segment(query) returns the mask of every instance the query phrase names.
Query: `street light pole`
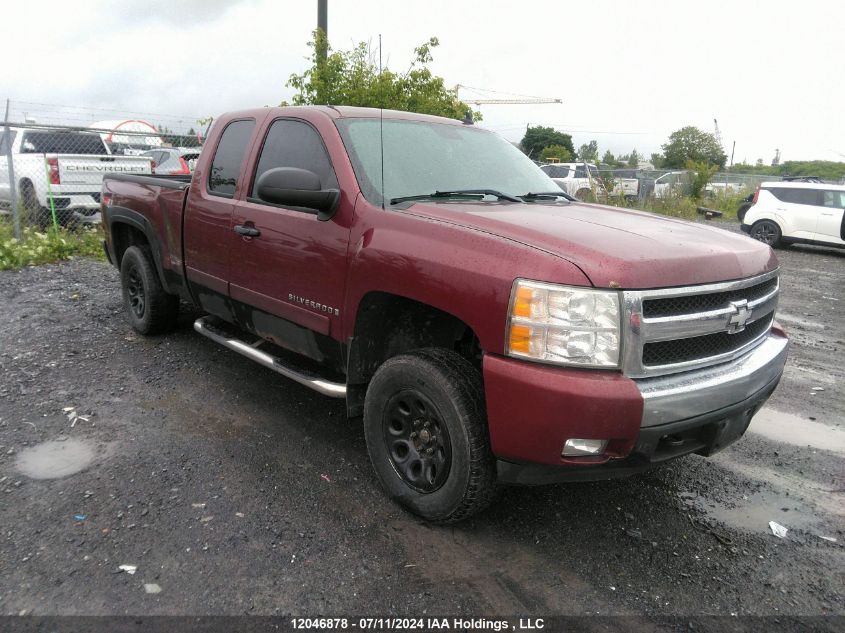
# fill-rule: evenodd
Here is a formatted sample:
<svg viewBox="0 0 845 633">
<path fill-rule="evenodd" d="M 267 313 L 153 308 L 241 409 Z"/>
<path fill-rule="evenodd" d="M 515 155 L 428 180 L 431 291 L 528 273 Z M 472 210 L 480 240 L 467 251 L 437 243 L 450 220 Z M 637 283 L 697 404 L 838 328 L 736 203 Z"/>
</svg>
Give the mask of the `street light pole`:
<svg viewBox="0 0 845 633">
<path fill-rule="evenodd" d="M 318 23 L 317 28 L 322 31 L 322 35 L 325 41 L 325 46 L 321 46 L 318 51 L 318 62 L 322 63 L 326 61 L 328 44 L 327 35 L 327 0 L 318 0 L 318 15 L 317 19 Z"/>
</svg>

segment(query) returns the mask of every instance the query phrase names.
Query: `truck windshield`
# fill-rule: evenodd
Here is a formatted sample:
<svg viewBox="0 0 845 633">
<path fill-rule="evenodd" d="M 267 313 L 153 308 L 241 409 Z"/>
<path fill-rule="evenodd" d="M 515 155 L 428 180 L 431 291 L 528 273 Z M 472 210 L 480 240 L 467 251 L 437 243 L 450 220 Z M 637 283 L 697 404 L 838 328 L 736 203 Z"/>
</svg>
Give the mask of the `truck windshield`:
<svg viewBox="0 0 845 633">
<path fill-rule="evenodd" d="M 438 192 L 477 190 L 491 190 L 513 196 L 521 196 L 531 192 L 548 192 L 560 190 L 558 186 L 523 153 L 497 134 L 470 126 L 393 119 L 383 121 L 383 161 L 380 119 L 349 118 L 336 121 L 364 196 L 372 203 L 381 205 L 383 198 L 387 200 L 429 195 Z M 382 190 L 382 169 L 384 174 L 384 186 Z"/>
<path fill-rule="evenodd" d="M 108 153 L 100 136 L 95 134 L 58 132 L 39 132 L 26 132 L 21 143 L 21 153 L 56 154 L 80 154 L 101 155 Z"/>
</svg>

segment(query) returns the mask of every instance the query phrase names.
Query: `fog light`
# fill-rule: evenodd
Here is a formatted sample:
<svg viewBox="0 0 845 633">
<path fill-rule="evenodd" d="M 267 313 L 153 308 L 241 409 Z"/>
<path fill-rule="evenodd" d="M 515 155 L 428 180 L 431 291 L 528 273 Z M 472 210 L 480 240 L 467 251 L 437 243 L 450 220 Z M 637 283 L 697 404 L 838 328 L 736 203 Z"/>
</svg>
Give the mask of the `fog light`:
<svg viewBox="0 0 845 633">
<path fill-rule="evenodd" d="M 603 452 L 607 445 L 607 440 L 593 439 L 568 439 L 565 444 L 562 451 L 562 456 L 566 457 L 579 456 L 599 455 Z"/>
</svg>

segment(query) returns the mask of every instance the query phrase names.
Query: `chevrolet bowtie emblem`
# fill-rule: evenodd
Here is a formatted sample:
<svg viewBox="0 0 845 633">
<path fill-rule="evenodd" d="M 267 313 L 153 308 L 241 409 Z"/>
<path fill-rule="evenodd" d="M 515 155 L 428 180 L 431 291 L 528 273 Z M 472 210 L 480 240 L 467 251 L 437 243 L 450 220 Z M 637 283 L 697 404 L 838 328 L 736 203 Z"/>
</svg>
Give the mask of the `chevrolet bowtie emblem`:
<svg viewBox="0 0 845 633">
<path fill-rule="evenodd" d="M 747 300 L 742 300 L 729 302 L 733 311 L 728 320 L 728 332 L 732 334 L 740 332 L 744 330 L 746 325 L 751 318 L 752 314 L 752 310 L 748 308 Z"/>
</svg>

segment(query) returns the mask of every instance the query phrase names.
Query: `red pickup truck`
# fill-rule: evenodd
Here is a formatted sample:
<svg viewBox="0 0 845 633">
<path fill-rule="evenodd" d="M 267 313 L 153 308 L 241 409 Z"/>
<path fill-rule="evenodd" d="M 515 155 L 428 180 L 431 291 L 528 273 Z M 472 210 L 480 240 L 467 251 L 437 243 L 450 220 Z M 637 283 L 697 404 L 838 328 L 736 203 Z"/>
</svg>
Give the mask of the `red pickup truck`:
<svg viewBox="0 0 845 633">
<path fill-rule="evenodd" d="M 216 120 L 192 177 L 105 176 L 101 204 L 108 258 L 119 269 L 129 322 L 142 334 L 161 334 L 174 326 L 181 298 L 207 313 L 193 324 L 198 333 L 328 397 L 345 398 L 349 418 L 362 419 L 370 459 L 387 493 L 405 507 L 431 521 L 458 521 L 486 507 L 500 483 L 533 484 L 623 476 L 685 454 L 709 455 L 738 439 L 781 379 L 789 341 L 774 319 L 779 290 L 778 265 L 771 248 L 749 238 L 703 225 L 570 199 L 531 161 L 498 135 L 463 122 L 402 112 L 331 106 L 256 109 L 230 113 Z"/>
</svg>

